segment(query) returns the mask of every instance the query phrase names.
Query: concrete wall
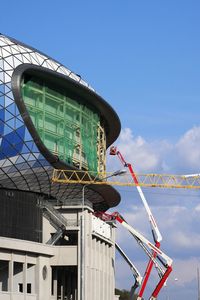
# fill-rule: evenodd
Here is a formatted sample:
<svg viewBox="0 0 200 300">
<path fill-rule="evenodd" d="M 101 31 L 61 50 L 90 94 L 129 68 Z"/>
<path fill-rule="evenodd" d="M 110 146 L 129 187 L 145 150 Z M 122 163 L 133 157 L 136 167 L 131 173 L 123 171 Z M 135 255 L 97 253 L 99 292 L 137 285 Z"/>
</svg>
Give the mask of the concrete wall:
<svg viewBox="0 0 200 300">
<path fill-rule="evenodd" d="M 91 212 L 85 211 L 85 267 L 84 271 L 85 277 L 85 299 L 90 300 L 109 300 L 114 299 L 115 278 L 114 276 L 115 254 L 115 237 L 114 228 L 109 225 L 102 222 L 99 224 Z"/>
<path fill-rule="evenodd" d="M 0 273 L 0 280 L 5 283 L 8 276 L 8 291 L 2 291 L 0 283 L 0 300 L 58 300 L 57 289 L 59 294 L 63 295 L 63 300 L 65 294 L 70 300 L 71 294 L 74 300 L 112 300 L 116 299 L 114 294 L 115 280 L 114 276 L 115 254 L 115 228 L 94 217 L 91 208 L 86 207 L 83 212 L 82 207 L 70 208 L 64 207 L 63 214 L 69 221 L 69 226 L 66 235 L 73 231 L 77 235 L 77 244 L 73 245 L 51 246 L 44 244 L 0 237 L 1 250 L 0 253 L 0 267 L 2 260 L 7 261 L 9 266 L 7 273 L 5 271 L 5 279 Z M 43 238 L 45 243 L 50 238 L 51 234 L 55 232 L 55 228 L 50 225 L 48 221 L 44 218 L 43 223 Z M 67 274 L 69 268 L 73 268 L 76 277 L 73 284 Z M 54 278 L 54 293 L 52 296 L 52 272 L 53 268 L 56 274 Z M 27 289 L 27 284 L 31 285 L 31 295 Z M 23 284 L 23 292 L 20 292 L 19 284 Z M 59 292 L 59 283 L 61 286 L 61 292 Z M 69 281 L 72 286 L 71 290 L 69 287 Z"/>
<path fill-rule="evenodd" d="M 5 238 L 0 238 L 0 243 L 4 249 L 1 249 L 0 254 L 0 268 L 2 263 L 8 262 L 8 274 L 5 271 L 5 276 L 8 275 L 7 278 L 8 283 L 7 287 L 7 291 L 0 290 L 0 300 L 30 300 L 39 300 L 50 299 L 51 287 L 51 273 L 50 258 L 54 255 L 52 247 L 45 245 L 37 243 L 13 239 Z M 43 270 L 44 266 L 46 269 L 46 276 L 43 276 Z M 1 277 L 0 275 L 1 281 L 6 280 L 6 278 Z M 20 285 L 23 290 L 20 291 Z M 31 283 L 31 291 L 29 290 Z M 29 285 L 28 290 L 27 288 L 27 284 Z M 0 287 L 2 289 L 2 283 Z"/>
</svg>

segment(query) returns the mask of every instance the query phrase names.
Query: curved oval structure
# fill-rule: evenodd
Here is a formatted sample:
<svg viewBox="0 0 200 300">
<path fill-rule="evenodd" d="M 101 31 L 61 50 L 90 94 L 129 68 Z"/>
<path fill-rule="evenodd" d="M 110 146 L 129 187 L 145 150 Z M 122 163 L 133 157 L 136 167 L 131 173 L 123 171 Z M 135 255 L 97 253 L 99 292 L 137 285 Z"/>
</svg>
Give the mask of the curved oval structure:
<svg viewBox="0 0 200 300">
<path fill-rule="evenodd" d="M 75 74 L 59 63 L 35 49 L 25 45 L 11 38 L 0 35 L 0 165 L 0 183 L 1 187 L 37 192 L 65 202 L 81 198 L 82 186 L 77 184 L 68 186 L 51 184 L 52 168 L 89 170 L 97 172 L 105 171 L 105 150 L 118 137 L 120 130 L 120 122 L 117 115 L 110 105 L 93 90 L 80 76 Z M 103 210 L 118 204 L 120 200 L 120 196 L 116 190 L 109 186 L 87 187 L 86 197 L 90 198 L 94 209 Z"/>
</svg>

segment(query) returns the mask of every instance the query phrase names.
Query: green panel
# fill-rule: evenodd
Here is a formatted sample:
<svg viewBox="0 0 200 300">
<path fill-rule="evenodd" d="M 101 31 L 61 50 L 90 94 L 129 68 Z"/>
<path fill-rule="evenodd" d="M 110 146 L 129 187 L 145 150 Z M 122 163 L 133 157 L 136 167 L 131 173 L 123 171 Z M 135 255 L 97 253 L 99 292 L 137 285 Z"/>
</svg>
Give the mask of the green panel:
<svg viewBox="0 0 200 300">
<path fill-rule="evenodd" d="M 51 86 L 46 82 L 41 81 L 35 78 L 27 81 L 26 77 L 22 85 L 22 92 L 23 98 L 34 125 L 42 141 L 49 150 L 67 163 L 77 167 L 87 169 L 93 171 L 97 171 L 98 166 L 97 157 L 97 132 L 100 122 L 100 118 L 95 109 L 82 104 L 73 97 L 69 95 L 66 91 L 59 91 L 55 88 Z"/>
</svg>

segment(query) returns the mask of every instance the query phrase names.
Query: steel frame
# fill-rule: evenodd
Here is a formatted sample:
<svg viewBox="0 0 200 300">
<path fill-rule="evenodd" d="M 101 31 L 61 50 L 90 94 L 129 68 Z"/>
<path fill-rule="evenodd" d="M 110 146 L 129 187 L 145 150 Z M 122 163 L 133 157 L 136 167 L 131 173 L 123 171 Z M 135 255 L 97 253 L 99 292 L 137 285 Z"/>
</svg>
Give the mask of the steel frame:
<svg viewBox="0 0 200 300">
<path fill-rule="evenodd" d="M 132 179 L 131 174 L 126 174 L 116 179 L 112 177 L 107 180 L 101 180 L 101 178 L 108 177 L 114 172 L 99 172 L 75 170 L 54 169 L 52 177 L 52 182 L 56 183 L 75 184 L 79 184 L 77 183 L 84 184 L 102 185 L 123 186 L 136 186 L 136 184 Z M 159 174 L 136 174 L 140 187 L 155 188 L 169 188 L 196 189 L 200 189 L 200 174 L 194 175 L 189 177 L 186 175 L 181 175 Z"/>
</svg>

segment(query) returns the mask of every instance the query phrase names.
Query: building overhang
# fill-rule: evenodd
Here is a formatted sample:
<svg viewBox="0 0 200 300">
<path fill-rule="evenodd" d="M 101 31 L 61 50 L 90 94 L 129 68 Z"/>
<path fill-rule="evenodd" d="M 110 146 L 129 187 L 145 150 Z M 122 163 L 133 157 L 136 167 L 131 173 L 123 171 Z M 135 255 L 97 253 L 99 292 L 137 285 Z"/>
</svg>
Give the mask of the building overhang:
<svg viewBox="0 0 200 300">
<path fill-rule="evenodd" d="M 83 102 L 94 107 L 105 121 L 106 138 L 107 147 L 113 143 L 119 135 L 121 127 L 119 119 L 117 115 L 110 105 L 102 98 L 93 91 L 81 84 L 68 77 L 56 72 L 43 67 L 30 64 L 23 64 L 14 69 L 11 82 L 13 95 L 21 115 L 33 139 L 41 153 L 52 166 L 57 169 L 63 169 L 67 170 L 74 169 L 72 166 L 61 160 L 46 147 L 42 141 L 32 121 L 23 99 L 21 91 L 21 85 L 24 75 L 34 76 L 43 80 L 45 80 L 57 87 L 63 89 L 65 89 L 73 93 Z M 94 204 L 94 210 L 98 209 L 95 206 L 102 210 L 106 210 L 110 207 L 116 206 L 120 201 L 120 194 L 111 186 L 106 185 L 104 186 L 96 186 L 94 185 L 88 188 L 101 195 L 104 200 L 101 204 Z"/>
<path fill-rule="evenodd" d="M 22 79 L 25 74 L 31 76 L 36 76 L 36 77 L 46 81 L 59 88 L 59 87 L 68 91 L 76 95 L 77 99 L 84 104 L 90 105 L 94 107 L 105 122 L 106 138 L 106 144 L 108 148 L 116 139 L 119 135 L 121 128 L 119 117 L 113 109 L 103 98 L 87 87 L 74 80 L 69 77 L 62 74 L 43 67 L 30 64 L 23 64 L 16 67 L 14 71 L 12 77 L 12 87 L 13 93 L 16 103 L 19 108 L 23 118 L 28 117 L 28 113 L 26 107 L 22 98 L 21 89 L 21 85 Z"/>
</svg>

